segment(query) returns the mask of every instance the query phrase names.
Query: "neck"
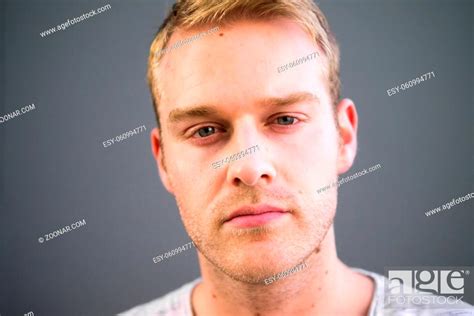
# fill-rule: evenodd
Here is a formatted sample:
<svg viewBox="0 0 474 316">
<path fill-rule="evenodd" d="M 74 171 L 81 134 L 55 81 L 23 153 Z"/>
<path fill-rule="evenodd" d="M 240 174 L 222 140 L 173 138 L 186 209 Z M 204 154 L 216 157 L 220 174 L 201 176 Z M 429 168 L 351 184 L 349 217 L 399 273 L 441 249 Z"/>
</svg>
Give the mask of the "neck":
<svg viewBox="0 0 474 316">
<path fill-rule="evenodd" d="M 372 297 L 373 285 L 371 281 L 348 268 L 337 258 L 333 225 L 317 251 L 313 252 L 305 261 L 306 265 L 302 265 L 302 269 L 268 285 L 263 284 L 250 284 L 234 280 L 216 268 L 199 253 L 199 258 L 203 281 L 193 290 L 192 301 L 193 309 L 197 315 L 246 315 L 250 316 L 305 315 L 347 313 L 363 314 L 367 312 Z M 344 300 L 344 306 L 340 306 L 342 296 Z"/>
</svg>

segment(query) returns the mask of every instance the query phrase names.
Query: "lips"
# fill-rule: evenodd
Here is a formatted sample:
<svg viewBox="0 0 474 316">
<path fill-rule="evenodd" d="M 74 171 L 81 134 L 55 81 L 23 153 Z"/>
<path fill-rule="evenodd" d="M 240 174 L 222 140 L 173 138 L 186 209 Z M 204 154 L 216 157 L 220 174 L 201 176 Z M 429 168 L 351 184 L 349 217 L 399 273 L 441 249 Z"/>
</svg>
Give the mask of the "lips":
<svg viewBox="0 0 474 316">
<path fill-rule="evenodd" d="M 265 214 L 265 217 L 271 217 L 271 215 L 280 215 L 284 213 L 288 213 L 288 211 L 280 208 L 265 204 L 261 204 L 259 205 L 249 205 L 243 206 L 234 211 L 226 218 L 225 222 L 227 222 L 238 219 L 240 217 L 247 217 L 251 218 L 252 216 L 259 217 L 263 217 L 263 214 Z"/>
</svg>

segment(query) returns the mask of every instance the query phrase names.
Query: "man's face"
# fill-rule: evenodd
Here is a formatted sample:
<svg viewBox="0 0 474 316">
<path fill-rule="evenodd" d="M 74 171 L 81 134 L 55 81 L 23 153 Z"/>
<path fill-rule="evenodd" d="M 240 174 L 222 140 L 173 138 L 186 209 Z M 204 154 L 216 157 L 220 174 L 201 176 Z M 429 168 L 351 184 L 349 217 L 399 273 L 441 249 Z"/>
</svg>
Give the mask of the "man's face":
<svg viewBox="0 0 474 316">
<path fill-rule="evenodd" d="M 341 162 L 341 152 L 326 77 L 323 73 L 324 61 L 317 57 L 280 73 L 278 67 L 317 51 L 322 54 L 307 34 L 296 23 L 281 19 L 267 22 L 241 21 L 166 53 L 158 70 L 162 97 L 159 106 L 161 121 L 161 139 L 156 129 L 152 134 L 152 145 L 163 182 L 168 190 L 175 196 L 185 228 L 203 256 L 219 269 L 234 279 L 252 283 L 296 265 L 311 254 L 319 245 L 332 224 L 335 213 L 337 193 L 333 188 L 318 195 L 317 190 L 336 181 L 338 173 L 345 172 L 353 160 Z M 261 149 L 214 170 L 211 164 L 255 145 Z M 250 206 L 265 211 L 283 211 L 256 216 L 229 218 L 232 213 L 241 208 L 246 211 Z M 213 27 L 201 29 L 173 34 L 170 44 Z M 163 144 L 166 152 L 163 158 Z"/>
</svg>

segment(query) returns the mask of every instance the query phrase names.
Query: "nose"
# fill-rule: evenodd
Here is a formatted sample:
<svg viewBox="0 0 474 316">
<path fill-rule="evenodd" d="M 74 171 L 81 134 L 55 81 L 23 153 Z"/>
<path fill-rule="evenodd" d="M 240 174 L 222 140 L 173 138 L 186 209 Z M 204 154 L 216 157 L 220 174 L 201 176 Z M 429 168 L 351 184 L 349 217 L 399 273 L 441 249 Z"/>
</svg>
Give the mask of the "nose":
<svg viewBox="0 0 474 316">
<path fill-rule="evenodd" d="M 236 153 L 237 155 L 234 161 L 230 163 L 227 172 L 227 181 L 234 185 L 240 185 L 255 186 L 259 184 L 269 184 L 276 178 L 276 171 L 272 162 L 271 154 L 267 149 L 261 139 L 258 144 L 247 141 L 239 143 L 246 145 L 239 147 L 243 149 Z M 251 139 L 256 139 L 258 138 L 252 137 Z"/>
</svg>

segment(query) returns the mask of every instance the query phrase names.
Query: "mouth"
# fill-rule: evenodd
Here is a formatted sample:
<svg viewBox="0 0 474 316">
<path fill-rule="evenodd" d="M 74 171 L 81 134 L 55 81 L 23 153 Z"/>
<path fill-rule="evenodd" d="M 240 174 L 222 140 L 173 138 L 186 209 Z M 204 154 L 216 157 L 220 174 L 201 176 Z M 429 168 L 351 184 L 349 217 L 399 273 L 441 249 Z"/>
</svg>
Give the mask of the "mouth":
<svg viewBox="0 0 474 316">
<path fill-rule="evenodd" d="M 253 227 L 262 226 L 270 223 L 288 215 L 289 211 L 276 207 L 269 205 L 260 204 L 262 205 L 250 205 L 241 207 L 230 214 L 224 222 L 224 224 L 232 226 L 238 228 L 249 228 Z"/>
</svg>

